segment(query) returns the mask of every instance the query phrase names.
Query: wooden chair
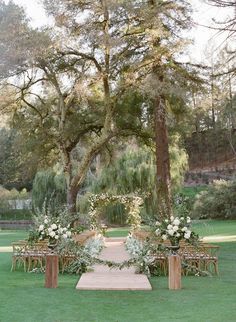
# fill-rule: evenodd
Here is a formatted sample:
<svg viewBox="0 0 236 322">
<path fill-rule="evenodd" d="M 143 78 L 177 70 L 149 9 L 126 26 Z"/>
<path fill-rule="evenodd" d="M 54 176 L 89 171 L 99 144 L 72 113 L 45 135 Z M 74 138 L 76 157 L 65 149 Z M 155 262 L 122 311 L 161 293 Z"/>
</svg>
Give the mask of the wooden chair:
<svg viewBox="0 0 236 322">
<path fill-rule="evenodd" d="M 198 247 L 194 247 L 189 245 L 186 245 L 182 247 L 180 252 L 183 259 L 187 264 L 193 267 L 196 267 L 197 270 L 209 271 L 210 273 L 214 273 L 217 275 L 219 274 L 218 267 L 218 257 L 216 256 L 216 252 L 219 248 L 219 246 L 209 245 L 201 243 L 200 243 Z M 185 268 L 183 274 L 188 275 L 189 271 Z"/>
<path fill-rule="evenodd" d="M 200 270 L 201 268 L 201 257 L 199 251 L 195 247 L 187 245 L 184 245 L 180 250 L 179 252 L 183 262 L 184 262 L 188 265 L 194 268 L 195 266 L 196 270 Z M 187 276 L 189 272 L 188 268 L 183 268 L 182 273 L 182 274 Z"/>
<path fill-rule="evenodd" d="M 43 242 L 38 242 L 32 245 L 27 245 L 26 251 L 28 255 L 28 271 L 31 271 L 29 270 L 39 267 L 42 271 L 45 266 L 45 261 L 46 255 L 49 251 L 46 243 L 42 241 Z"/>
<path fill-rule="evenodd" d="M 202 255 L 203 263 L 203 269 L 210 272 L 210 273 L 214 273 L 217 275 L 219 275 L 218 263 L 218 259 L 217 252 L 219 250 L 219 246 L 214 245 L 204 244 L 203 249 Z"/>
<path fill-rule="evenodd" d="M 11 271 L 15 270 L 18 264 L 19 266 L 22 264 L 26 273 L 27 269 L 27 258 L 28 256 L 26 250 L 27 245 L 27 241 L 19 241 L 17 242 L 13 242 L 12 245 L 13 249 L 12 258 L 12 264 Z"/>
<path fill-rule="evenodd" d="M 166 276 L 168 272 L 168 260 L 166 256 L 161 252 L 159 252 L 155 254 L 155 260 L 156 266 L 160 268 L 160 272 L 164 274 Z"/>
<path fill-rule="evenodd" d="M 74 254 L 66 253 L 68 254 L 64 254 L 60 256 L 60 269 L 62 274 L 63 274 L 67 267 L 75 260 L 76 256 Z"/>
</svg>

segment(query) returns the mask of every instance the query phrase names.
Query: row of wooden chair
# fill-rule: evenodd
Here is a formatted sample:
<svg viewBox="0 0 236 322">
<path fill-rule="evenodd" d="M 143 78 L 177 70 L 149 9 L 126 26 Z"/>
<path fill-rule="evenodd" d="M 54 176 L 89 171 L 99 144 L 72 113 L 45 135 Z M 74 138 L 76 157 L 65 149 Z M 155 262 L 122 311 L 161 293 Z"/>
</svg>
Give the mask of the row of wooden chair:
<svg viewBox="0 0 236 322">
<path fill-rule="evenodd" d="M 209 272 L 213 274 L 219 275 L 218 262 L 218 257 L 217 253 L 220 247 L 216 245 L 206 244 L 201 242 L 198 246 L 192 246 L 181 239 L 180 244 L 180 248 L 178 253 L 181 257 L 183 265 L 182 274 L 188 275 L 190 271 L 190 267 L 197 269 L 194 271 L 205 271 Z M 153 254 L 155 259 L 155 264 L 163 274 L 167 275 L 168 271 L 168 257 L 165 252 L 158 252 L 155 254 Z M 151 238 L 150 232 L 141 230 L 133 232 L 134 237 L 143 242 L 144 242 Z M 164 242 L 164 245 L 168 246 L 171 244 L 168 240 Z M 161 240 L 154 241 L 158 243 L 163 243 Z"/>
<path fill-rule="evenodd" d="M 183 261 L 191 267 L 196 268 L 198 272 L 199 271 L 205 271 L 209 272 L 213 274 L 219 275 L 217 250 L 218 251 L 219 247 L 214 245 L 204 244 L 203 243 L 196 247 L 185 245 L 186 246 L 180 248 L 180 257 L 181 255 Z M 188 269 L 184 271 L 186 275 L 187 275 L 189 271 Z"/>
<path fill-rule="evenodd" d="M 181 257 L 183 265 L 182 274 L 187 276 L 192 270 L 196 273 L 200 271 L 205 271 L 214 274 L 219 275 L 218 263 L 218 259 L 217 252 L 220 246 L 205 244 L 200 244 L 197 248 L 184 243 L 180 244 L 180 248 L 178 251 L 178 253 Z M 153 255 L 155 259 L 155 265 L 159 268 L 160 272 L 167 276 L 168 272 L 168 255 L 164 252 L 161 251 L 154 254 Z"/>
<path fill-rule="evenodd" d="M 13 250 L 12 259 L 12 264 L 11 271 L 15 270 L 18 266 L 23 266 L 24 271 L 30 271 L 35 268 L 39 268 L 44 269 L 46 260 L 46 255 L 51 253 L 51 251 L 48 247 L 48 241 L 44 240 L 37 242 L 33 244 L 29 244 L 26 240 L 19 240 L 19 241 L 12 243 Z M 75 260 L 75 256 L 68 251 L 65 251 L 63 255 L 59 256 L 59 267 L 62 273 L 63 273 L 70 263 Z M 80 245 L 85 244 L 88 240 L 96 235 L 96 231 L 85 231 L 81 233 L 73 235 L 74 241 Z"/>
<path fill-rule="evenodd" d="M 52 252 L 47 246 L 47 242 L 43 241 L 31 245 L 26 241 L 22 240 L 17 242 L 12 243 L 13 250 L 12 257 L 12 264 L 11 271 L 15 271 L 17 267 L 23 266 L 24 271 L 30 271 L 36 268 L 40 268 L 42 270 L 45 268 L 46 256 Z M 62 273 L 64 272 L 66 268 L 75 258 L 74 254 L 66 253 L 59 257 L 59 267 Z"/>
</svg>

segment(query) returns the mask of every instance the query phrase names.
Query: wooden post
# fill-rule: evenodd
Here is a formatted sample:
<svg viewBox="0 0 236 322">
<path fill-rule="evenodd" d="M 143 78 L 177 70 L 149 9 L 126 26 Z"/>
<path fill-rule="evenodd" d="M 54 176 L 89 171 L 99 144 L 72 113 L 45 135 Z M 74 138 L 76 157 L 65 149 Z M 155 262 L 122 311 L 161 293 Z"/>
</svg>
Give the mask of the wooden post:
<svg viewBox="0 0 236 322">
<path fill-rule="evenodd" d="M 169 275 L 169 289 L 174 290 L 181 289 L 181 259 L 179 255 L 171 255 L 168 257 Z"/>
<path fill-rule="evenodd" d="M 47 255 L 46 258 L 46 263 L 45 282 L 45 287 L 48 288 L 57 288 L 58 284 L 58 255 Z"/>
</svg>

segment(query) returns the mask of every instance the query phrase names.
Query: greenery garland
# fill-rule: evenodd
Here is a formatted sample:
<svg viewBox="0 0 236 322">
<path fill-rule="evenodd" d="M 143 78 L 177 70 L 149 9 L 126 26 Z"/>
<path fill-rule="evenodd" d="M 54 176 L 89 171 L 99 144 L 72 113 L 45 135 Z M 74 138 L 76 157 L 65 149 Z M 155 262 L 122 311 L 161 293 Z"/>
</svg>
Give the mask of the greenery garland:
<svg viewBox="0 0 236 322">
<path fill-rule="evenodd" d="M 165 256 L 168 256 L 170 253 L 166 247 L 161 244 L 158 245 L 145 247 L 138 257 L 133 257 L 128 260 L 121 262 L 116 262 L 109 260 L 103 260 L 97 257 L 92 256 L 87 253 L 82 254 L 75 259 L 67 268 L 67 272 L 72 273 L 80 274 L 86 272 L 90 266 L 91 267 L 96 264 L 107 266 L 111 269 L 118 269 L 120 270 L 134 266 L 136 267 L 138 273 L 143 273 L 150 277 L 151 276 L 159 275 L 161 273 L 157 271 L 155 254 L 150 255 L 150 248 L 157 250 L 162 251 Z M 182 259 L 182 268 L 190 272 L 194 273 L 195 276 L 212 276 L 208 271 L 203 271 L 199 269 L 195 266 L 190 265 Z"/>
</svg>

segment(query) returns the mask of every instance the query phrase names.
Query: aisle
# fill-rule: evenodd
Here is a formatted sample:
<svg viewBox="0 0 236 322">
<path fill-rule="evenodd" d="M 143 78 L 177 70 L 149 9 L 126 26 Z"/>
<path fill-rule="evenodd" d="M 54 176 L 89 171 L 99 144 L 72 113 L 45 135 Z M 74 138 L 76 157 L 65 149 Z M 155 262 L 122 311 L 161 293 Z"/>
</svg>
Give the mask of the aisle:
<svg viewBox="0 0 236 322">
<path fill-rule="evenodd" d="M 94 265 L 94 271 L 82 274 L 82 275 L 75 289 L 84 290 L 151 290 L 152 288 L 146 275 L 142 274 L 135 274 L 134 268 L 128 268 L 120 270 L 118 269 L 110 269 L 109 267 L 102 265 Z M 105 247 L 101 253 L 100 258 L 104 260 L 110 260 L 118 263 L 123 261 L 129 259 L 129 256 L 125 249 L 124 244 L 125 238 L 106 238 L 105 243 Z"/>
</svg>

